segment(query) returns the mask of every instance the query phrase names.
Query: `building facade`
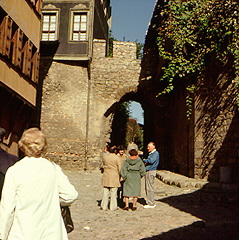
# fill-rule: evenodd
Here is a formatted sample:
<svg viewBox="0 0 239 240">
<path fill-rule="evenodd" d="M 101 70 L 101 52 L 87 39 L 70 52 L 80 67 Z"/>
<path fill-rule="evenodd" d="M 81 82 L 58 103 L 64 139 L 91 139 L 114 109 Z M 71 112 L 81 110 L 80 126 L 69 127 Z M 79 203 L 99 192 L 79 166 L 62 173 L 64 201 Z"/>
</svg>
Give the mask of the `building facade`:
<svg viewBox="0 0 239 240">
<path fill-rule="evenodd" d="M 37 89 L 39 73 L 39 62 L 40 58 L 39 54 L 40 42 L 40 31 L 41 11 L 42 0 L 15 0 L 11 1 L 1 0 L 0 3 L 0 97 L 1 101 L 0 110 L 0 127 L 6 128 L 7 134 L 6 138 L 4 141 L 6 149 L 13 154 L 18 155 L 18 151 L 17 142 L 24 129 L 32 125 L 34 121 L 34 113 L 36 106 Z"/>
<path fill-rule="evenodd" d="M 65 169 L 87 169 L 98 168 L 103 149 L 109 140 L 110 135 L 112 118 L 114 114 L 114 106 L 119 103 L 124 95 L 136 90 L 138 85 L 140 68 L 140 60 L 136 59 L 136 43 L 118 42 L 114 43 L 113 57 L 108 57 L 109 41 L 109 30 L 111 18 L 110 1 L 96 0 L 81 1 L 69 0 L 44 0 L 42 10 L 43 14 L 40 71 L 40 81 L 43 87 L 40 91 L 42 95 L 39 113 L 40 125 L 47 136 L 48 146 L 46 157 L 58 163 Z"/>
<path fill-rule="evenodd" d="M 43 57 L 50 57 L 54 55 L 53 59 L 61 61 L 89 61 L 92 57 L 92 51 L 93 39 L 104 39 L 108 44 L 108 31 L 111 19 L 111 15 L 110 0 L 90 0 L 86 1 L 68 0 L 44 0 L 42 11 L 43 16 L 42 25 L 42 35 L 41 39 L 42 49 L 41 53 Z"/>
</svg>

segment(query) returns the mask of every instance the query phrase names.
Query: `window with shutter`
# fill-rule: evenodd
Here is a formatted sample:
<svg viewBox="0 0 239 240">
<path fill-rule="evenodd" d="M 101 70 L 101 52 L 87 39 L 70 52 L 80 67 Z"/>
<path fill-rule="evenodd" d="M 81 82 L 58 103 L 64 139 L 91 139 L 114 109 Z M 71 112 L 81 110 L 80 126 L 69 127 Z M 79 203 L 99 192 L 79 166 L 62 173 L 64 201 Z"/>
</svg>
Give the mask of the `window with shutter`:
<svg viewBox="0 0 239 240">
<path fill-rule="evenodd" d="M 87 41 L 87 13 L 85 12 L 72 12 L 72 16 L 71 37 L 71 41 Z"/>
<path fill-rule="evenodd" d="M 39 52 L 35 52 L 34 56 L 33 54 L 32 63 L 32 76 L 31 78 L 33 82 L 38 83 L 39 75 L 39 68 L 40 56 Z"/>
<path fill-rule="evenodd" d="M 0 52 L 2 55 L 7 57 L 10 58 L 11 39 L 12 35 L 12 27 L 13 21 L 9 16 L 5 16 L 1 24 L 0 29 Z"/>
<path fill-rule="evenodd" d="M 53 41 L 57 40 L 57 12 L 43 12 L 43 16 L 42 33 L 42 41 Z"/>
<path fill-rule="evenodd" d="M 26 76 L 30 77 L 31 73 L 31 67 L 32 51 L 33 45 L 31 41 L 29 39 L 25 44 L 23 48 L 23 64 L 22 71 Z"/>
<path fill-rule="evenodd" d="M 13 64 L 17 67 L 21 68 L 22 62 L 23 39 L 23 35 L 24 35 L 22 30 L 18 28 L 15 33 L 12 40 L 13 44 L 12 61 Z"/>
</svg>

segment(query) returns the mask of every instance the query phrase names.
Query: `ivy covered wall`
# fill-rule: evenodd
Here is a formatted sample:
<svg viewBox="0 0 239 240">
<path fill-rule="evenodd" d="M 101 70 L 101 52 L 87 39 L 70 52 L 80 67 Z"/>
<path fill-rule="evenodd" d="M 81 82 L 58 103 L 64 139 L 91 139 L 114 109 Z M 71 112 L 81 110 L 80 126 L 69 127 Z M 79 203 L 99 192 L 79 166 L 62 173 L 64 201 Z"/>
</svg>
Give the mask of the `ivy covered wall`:
<svg viewBox="0 0 239 240">
<path fill-rule="evenodd" d="M 229 0 L 201 0 L 197 1 L 189 0 L 185 1 L 171 0 L 165 1 L 159 0 L 156 5 L 146 39 L 142 64 L 141 79 L 141 86 L 146 85 L 150 88 L 142 88 L 148 95 L 153 94 L 147 104 L 153 111 L 145 111 L 145 119 L 151 118 L 158 127 L 154 127 L 154 133 L 148 134 L 149 138 L 154 136 L 154 141 L 158 142 L 162 157 L 161 167 L 190 176 L 198 178 L 206 178 L 216 181 L 220 181 L 220 168 L 226 166 L 232 169 L 232 181 L 238 181 L 235 173 L 238 168 L 238 141 L 237 130 L 238 72 L 238 2 Z"/>
</svg>

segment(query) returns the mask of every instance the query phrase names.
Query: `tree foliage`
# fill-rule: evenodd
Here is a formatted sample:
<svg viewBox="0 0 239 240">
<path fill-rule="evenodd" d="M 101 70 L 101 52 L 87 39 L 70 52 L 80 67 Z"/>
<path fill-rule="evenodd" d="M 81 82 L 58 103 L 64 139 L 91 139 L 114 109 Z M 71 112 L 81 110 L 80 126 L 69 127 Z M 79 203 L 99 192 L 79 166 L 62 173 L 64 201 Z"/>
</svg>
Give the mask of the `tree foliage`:
<svg viewBox="0 0 239 240">
<path fill-rule="evenodd" d="M 118 105 L 116 110 L 112 124 L 111 138 L 111 145 L 121 146 L 119 145 L 121 145 L 127 148 L 128 144 L 132 142 L 136 143 L 141 150 L 143 147 L 143 128 L 139 125 L 135 119 L 130 118 L 131 113 L 130 110 L 130 102 L 125 102 Z"/>
<path fill-rule="evenodd" d="M 128 119 L 127 125 L 126 136 L 126 144 L 128 147 L 128 144 L 133 142 L 137 144 L 140 150 L 142 150 L 143 146 L 143 130 L 141 126 L 139 126 L 139 125 L 135 119 Z"/>
<path fill-rule="evenodd" d="M 157 95 L 171 92 L 174 88 L 174 82 L 181 79 L 188 80 L 188 90 L 191 94 L 194 90 L 194 81 L 203 77 L 205 72 L 207 56 L 212 55 L 225 65 L 231 56 L 234 60 L 233 67 L 237 77 L 234 81 L 238 82 L 239 61 L 239 50 L 238 46 L 239 42 L 238 16 L 239 10 L 237 1 L 231 0 L 191 0 L 185 1 L 171 0 L 167 0 L 165 4 L 161 6 L 160 12 L 161 16 L 161 22 L 158 31 L 158 37 L 157 39 L 159 54 L 164 60 L 163 73 L 160 80 L 167 83 L 166 88 Z M 189 107 L 192 100 L 189 95 L 186 101 Z M 190 111 L 186 114 L 190 115 Z"/>
<path fill-rule="evenodd" d="M 109 54 L 108 55 L 109 57 L 113 57 L 113 41 L 116 41 L 116 39 L 114 38 L 111 30 L 109 30 Z"/>
<path fill-rule="evenodd" d="M 138 40 L 135 41 L 136 45 L 136 58 L 138 59 L 142 59 L 143 55 L 143 52 L 142 52 L 144 44 L 143 46 L 143 44 L 138 42 Z"/>
<path fill-rule="evenodd" d="M 118 105 L 114 115 L 114 118 L 112 124 L 111 140 L 111 144 L 116 146 L 123 145 L 125 148 L 127 145 L 126 140 L 126 136 L 127 126 L 128 120 L 130 116 L 129 103 L 130 102 L 125 102 L 123 103 Z"/>
</svg>

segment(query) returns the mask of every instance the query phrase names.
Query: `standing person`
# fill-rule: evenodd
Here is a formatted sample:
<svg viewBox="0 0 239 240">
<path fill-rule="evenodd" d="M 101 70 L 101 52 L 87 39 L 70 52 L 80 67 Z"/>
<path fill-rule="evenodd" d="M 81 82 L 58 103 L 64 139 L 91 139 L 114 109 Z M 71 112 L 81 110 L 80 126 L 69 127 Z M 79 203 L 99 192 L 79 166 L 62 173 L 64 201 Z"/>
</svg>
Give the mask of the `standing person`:
<svg viewBox="0 0 239 240">
<path fill-rule="evenodd" d="M 106 146 L 103 151 L 102 158 L 99 163 L 99 168 L 102 174 L 104 171 L 103 160 L 103 156 L 107 155 L 108 153 L 109 155 L 109 148 L 110 147 Z"/>
<path fill-rule="evenodd" d="M 148 200 L 148 204 L 143 206 L 145 207 L 143 208 L 154 208 L 156 207 L 154 197 L 154 179 L 156 175 L 156 171 L 159 163 L 159 154 L 155 147 L 155 144 L 152 142 L 150 142 L 147 147 L 149 153 L 148 158 L 143 160 L 146 166 L 145 188 Z"/>
<path fill-rule="evenodd" d="M 117 192 L 117 196 L 119 201 L 119 205 L 122 205 L 122 207 L 124 203 L 123 202 L 123 189 L 124 181 L 122 177 L 121 177 L 120 181 L 120 185 L 122 185 L 118 188 Z M 123 164 L 127 157 L 126 153 L 125 155 L 125 150 L 123 146 L 119 146 L 118 148 L 118 152 L 117 157 L 118 155 L 121 160 L 121 165 Z"/>
<path fill-rule="evenodd" d="M 110 210 L 114 211 L 118 209 L 117 204 L 117 188 L 120 187 L 120 177 L 121 161 L 119 157 L 115 154 L 115 147 L 111 147 L 109 150 L 110 154 L 106 155 L 103 156 L 104 173 L 103 174 L 102 180 L 103 192 L 103 196 L 101 204 L 101 208 L 102 210 L 106 210 L 108 209 L 109 197 L 109 193 L 111 194 L 110 203 Z"/>
<path fill-rule="evenodd" d="M 46 139 L 44 134 L 37 128 L 30 128 L 24 132 L 18 144 L 20 149 L 24 152 L 25 157 L 7 170 L 2 194 L 2 198 L 0 206 L 0 239 L 5 240 L 11 239 L 18 240 L 47 240 L 51 239 L 68 240 L 66 229 L 62 218 L 60 205 L 64 206 L 68 206 L 77 198 L 78 194 L 73 185 L 71 185 L 68 179 L 59 166 L 40 156 L 46 147 Z"/>
<path fill-rule="evenodd" d="M 121 175 L 125 181 L 124 185 L 123 192 L 125 199 L 125 206 L 122 210 L 129 210 L 129 197 L 133 197 L 133 202 L 132 211 L 137 210 L 136 205 L 139 196 L 141 196 L 141 177 L 142 177 L 146 174 L 146 170 L 143 162 L 140 157 L 139 159 L 138 152 L 138 151 L 134 149 L 129 150 L 130 157 L 125 160 L 122 166 L 121 171 Z"/>
<path fill-rule="evenodd" d="M 123 147 L 121 145 L 118 149 L 118 154 L 117 154 L 120 158 L 123 165 L 124 160 L 125 161 L 127 157 L 127 156 Z"/>
<path fill-rule="evenodd" d="M 126 153 L 129 157 L 129 152 L 131 149 L 135 149 L 137 152 L 139 150 L 137 144 L 136 144 L 133 142 L 132 142 L 128 144 Z"/>
<path fill-rule="evenodd" d="M 8 153 L 1 148 L 1 145 L 0 147 L 0 199 L 1 201 L 1 197 L 4 180 L 7 169 L 11 166 L 16 162 L 18 161 L 18 157 L 9 153 Z M 1 144 L 6 133 L 6 130 L 4 128 L 0 128 L 0 144 Z"/>
<path fill-rule="evenodd" d="M 110 147 L 106 146 L 103 151 L 103 155 L 105 155 L 109 154 L 109 148 Z"/>
</svg>

